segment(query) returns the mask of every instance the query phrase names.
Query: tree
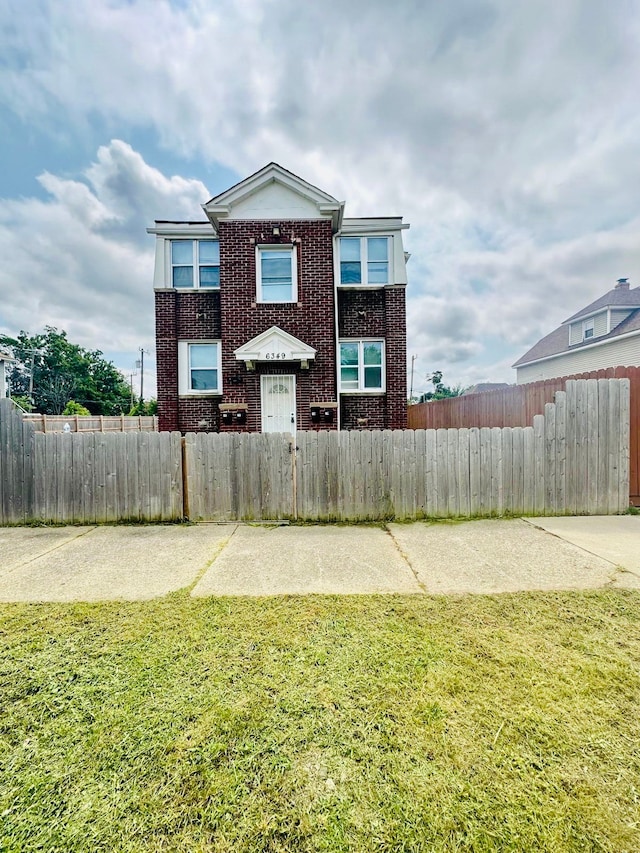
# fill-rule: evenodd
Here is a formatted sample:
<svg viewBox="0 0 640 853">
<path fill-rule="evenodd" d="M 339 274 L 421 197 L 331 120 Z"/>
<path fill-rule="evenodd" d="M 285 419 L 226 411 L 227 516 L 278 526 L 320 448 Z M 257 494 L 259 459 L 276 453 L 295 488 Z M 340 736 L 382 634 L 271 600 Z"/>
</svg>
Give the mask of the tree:
<svg viewBox="0 0 640 853">
<path fill-rule="evenodd" d="M 130 388 L 124 377 L 111 362 L 105 360 L 100 350 L 87 350 L 69 341 L 66 332 L 47 326 L 43 333 L 31 336 L 23 331 L 14 339 L 0 336 L 0 344 L 10 346 L 17 361 L 10 372 L 10 385 L 13 396 L 31 398 L 36 411 L 46 414 L 60 414 L 71 400 L 85 407 L 92 415 L 112 415 L 129 411 L 131 404 Z"/>
<path fill-rule="evenodd" d="M 434 385 L 434 392 L 427 392 L 421 396 L 419 402 L 423 402 L 443 399 L 460 396 L 464 393 L 466 387 L 459 385 L 450 387 L 443 384 L 442 379 L 443 375 L 441 371 L 435 371 L 426 378 Z"/>
</svg>

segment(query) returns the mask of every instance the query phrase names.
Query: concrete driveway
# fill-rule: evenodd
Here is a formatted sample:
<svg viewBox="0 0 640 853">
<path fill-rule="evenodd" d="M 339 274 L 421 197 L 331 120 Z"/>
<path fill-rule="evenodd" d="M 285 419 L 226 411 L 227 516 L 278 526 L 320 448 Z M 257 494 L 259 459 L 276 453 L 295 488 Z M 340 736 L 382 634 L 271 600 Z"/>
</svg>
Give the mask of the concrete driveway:
<svg viewBox="0 0 640 853">
<path fill-rule="evenodd" d="M 607 586 L 640 589 L 640 516 L 617 517 L 491 520 L 431 523 L 391 524 L 384 526 L 257 526 L 236 524 L 39 528 L 0 528 L 0 602 L 139 600 L 155 598 L 186 587 L 193 596 L 380 593 L 453 594 L 597 588 Z"/>
</svg>

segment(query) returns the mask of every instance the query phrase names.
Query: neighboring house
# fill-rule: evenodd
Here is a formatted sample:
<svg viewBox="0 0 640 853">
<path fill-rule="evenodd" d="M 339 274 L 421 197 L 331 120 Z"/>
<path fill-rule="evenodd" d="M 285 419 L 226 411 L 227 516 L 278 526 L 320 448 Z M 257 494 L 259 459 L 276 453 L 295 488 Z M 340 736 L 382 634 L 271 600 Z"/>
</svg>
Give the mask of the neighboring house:
<svg viewBox="0 0 640 853">
<path fill-rule="evenodd" d="M 486 382 L 484 383 L 479 383 L 468 388 L 463 391 L 461 396 L 479 393 L 486 393 L 494 391 L 503 390 L 511 387 L 511 385 L 507 383 L 495 382 Z"/>
<path fill-rule="evenodd" d="M 147 232 L 156 235 L 155 288 L 159 426 L 161 430 L 292 432 L 311 429 L 406 428 L 406 320 L 405 311 L 406 261 L 401 232 L 409 226 L 399 217 L 344 219 L 344 204 L 273 162 L 203 205 L 206 220 L 195 222 L 158 221 Z"/>
<path fill-rule="evenodd" d="M 631 289 L 627 279 L 619 279 L 614 288 L 563 322 L 561 326 L 538 342 L 513 365 L 517 372 L 517 384 L 582 373 L 609 367 L 624 366 L 640 366 L 640 287 Z"/>
<path fill-rule="evenodd" d="M 15 362 L 14 358 L 6 353 L 0 351 L 0 398 L 6 397 L 8 393 L 8 382 L 6 376 L 7 369 L 9 365 Z"/>
</svg>

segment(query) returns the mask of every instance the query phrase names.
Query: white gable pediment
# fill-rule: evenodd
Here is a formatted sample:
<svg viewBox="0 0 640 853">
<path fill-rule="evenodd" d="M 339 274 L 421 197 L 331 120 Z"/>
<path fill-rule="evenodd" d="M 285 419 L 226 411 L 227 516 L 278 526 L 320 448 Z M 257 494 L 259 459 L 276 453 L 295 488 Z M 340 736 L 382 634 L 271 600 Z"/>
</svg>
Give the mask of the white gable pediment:
<svg viewBox="0 0 640 853">
<path fill-rule="evenodd" d="M 316 350 L 278 327 L 274 326 L 250 340 L 234 351 L 235 359 L 247 362 L 266 362 L 307 361 L 315 359 Z"/>
<path fill-rule="evenodd" d="M 215 228 L 220 220 L 267 220 L 330 219 L 335 231 L 340 227 L 344 204 L 323 191 L 284 169 L 277 164 L 271 163 L 258 172 L 210 200 L 202 207 Z"/>
</svg>

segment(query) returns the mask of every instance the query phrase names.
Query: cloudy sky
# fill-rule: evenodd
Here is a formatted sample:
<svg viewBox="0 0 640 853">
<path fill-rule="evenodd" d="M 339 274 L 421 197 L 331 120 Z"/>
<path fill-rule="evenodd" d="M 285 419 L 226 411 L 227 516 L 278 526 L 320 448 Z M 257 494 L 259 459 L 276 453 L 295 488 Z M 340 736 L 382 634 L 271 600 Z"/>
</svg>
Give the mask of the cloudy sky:
<svg viewBox="0 0 640 853">
<path fill-rule="evenodd" d="M 141 346 L 150 351 L 144 389 L 153 390 L 153 240 L 144 230 L 155 219 L 200 218 L 200 204 L 272 159 L 347 203 L 347 215 L 403 215 L 409 223 L 408 351 L 416 358 L 414 389 L 425 390 L 427 374 L 440 368 L 449 384 L 515 380 L 511 365 L 534 341 L 625 276 L 640 285 L 640 0 L 454 0 L 92 0 L 0 0 L 0 333 L 39 332 L 46 324 L 67 330 L 72 341 L 100 350 L 128 373 Z"/>
</svg>

